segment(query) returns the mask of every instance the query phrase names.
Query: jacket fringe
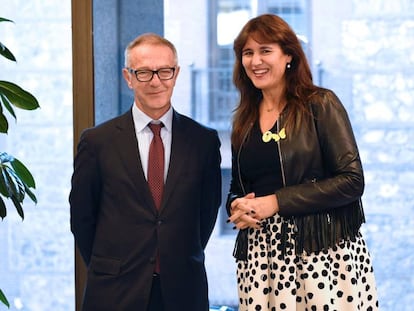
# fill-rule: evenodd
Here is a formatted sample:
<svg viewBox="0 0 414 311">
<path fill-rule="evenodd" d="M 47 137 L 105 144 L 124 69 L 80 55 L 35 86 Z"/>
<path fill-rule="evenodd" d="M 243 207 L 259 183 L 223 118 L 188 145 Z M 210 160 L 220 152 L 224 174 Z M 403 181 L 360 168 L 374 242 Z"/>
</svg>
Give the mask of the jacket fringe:
<svg viewBox="0 0 414 311">
<path fill-rule="evenodd" d="M 285 218 L 282 224 L 281 237 L 282 255 L 285 256 L 288 249 L 294 247 L 296 255 L 300 256 L 304 254 L 316 253 L 333 247 L 342 241 L 354 241 L 359 234 L 359 230 L 361 226 L 365 221 L 365 217 L 362 206 L 361 201 L 359 200 L 347 205 L 339 208 L 331 209 L 327 212 L 302 216 L 289 217 Z M 248 231 L 245 229 L 239 231 L 236 240 L 233 255 L 237 260 L 247 260 L 248 240 Z M 293 225 L 293 235 L 287 229 Z M 293 237 L 294 241 L 294 245 L 289 241 Z"/>
<path fill-rule="evenodd" d="M 239 230 L 235 243 L 235 244 L 233 252 L 233 256 L 238 260 L 248 261 L 247 260 L 248 240 L 248 229 L 241 229 L 243 230 Z"/>
<path fill-rule="evenodd" d="M 365 217 L 360 199 L 358 201 L 343 207 L 337 208 L 325 213 L 300 217 L 295 217 L 293 220 L 296 231 L 294 235 L 295 245 L 295 253 L 299 255 L 304 253 L 308 254 L 334 247 L 340 242 L 349 240 L 354 241 L 358 235 L 360 227 L 365 221 Z"/>
</svg>

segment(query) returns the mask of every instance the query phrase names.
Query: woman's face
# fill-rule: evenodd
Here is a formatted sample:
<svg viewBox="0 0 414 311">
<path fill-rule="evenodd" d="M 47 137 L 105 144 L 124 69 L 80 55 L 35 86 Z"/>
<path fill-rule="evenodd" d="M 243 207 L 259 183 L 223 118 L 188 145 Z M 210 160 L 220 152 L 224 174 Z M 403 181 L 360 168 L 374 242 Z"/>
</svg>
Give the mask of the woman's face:
<svg viewBox="0 0 414 311">
<path fill-rule="evenodd" d="M 255 87 L 264 91 L 284 86 L 285 80 L 284 76 L 287 63 L 291 62 L 292 58 L 290 55 L 285 55 L 279 45 L 275 43 L 260 43 L 249 37 L 242 51 L 242 64 L 248 76 L 251 80 Z"/>
</svg>

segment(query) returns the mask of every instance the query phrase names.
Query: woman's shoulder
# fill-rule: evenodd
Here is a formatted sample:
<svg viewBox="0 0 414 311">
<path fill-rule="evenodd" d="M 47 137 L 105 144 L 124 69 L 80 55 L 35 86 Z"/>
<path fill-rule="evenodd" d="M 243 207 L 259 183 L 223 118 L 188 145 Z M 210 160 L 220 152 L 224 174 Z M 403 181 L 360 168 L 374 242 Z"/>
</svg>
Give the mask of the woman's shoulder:
<svg viewBox="0 0 414 311">
<path fill-rule="evenodd" d="M 335 101 L 339 101 L 338 97 L 333 90 L 321 87 L 316 87 L 314 91 L 310 96 L 311 102 L 315 103 L 316 104 L 322 104 L 328 102 Z"/>
<path fill-rule="evenodd" d="M 309 98 L 309 102 L 312 108 L 312 110 L 321 113 L 325 112 L 340 111 L 346 111 L 341 101 L 334 91 L 326 88 L 318 87 L 311 95 Z"/>
</svg>

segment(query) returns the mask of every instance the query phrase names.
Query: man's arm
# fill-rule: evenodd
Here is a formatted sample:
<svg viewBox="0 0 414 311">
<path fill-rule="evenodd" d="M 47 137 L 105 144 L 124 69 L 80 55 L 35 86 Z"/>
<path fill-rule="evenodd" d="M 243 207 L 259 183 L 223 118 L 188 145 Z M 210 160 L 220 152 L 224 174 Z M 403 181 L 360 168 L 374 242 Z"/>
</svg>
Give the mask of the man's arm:
<svg viewBox="0 0 414 311">
<path fill-rule="evenodd" d="M 81 137 L 78 147 L 78 151 L 74 161 L 74 171 L 71 182 L 72 186 L 69 197 L 70 207 L 70 214 L 71 230 L 74 236 L 75 241 L 87 266 L 90 260 L 95 233 L 96 219 L 99 204 L 100 182 L 100 177 L 97 158 L 91 143 L 88 138 L 88 132 L 84 132 Z"/>
<path fill-rule="evenodd" d="M 207 160 L 204 164 L 204 170 L 205 177 L 203 183 L 202 207 L 200 216 L 201 222 L 201 239 L 202 247 L 205 248 L 212 232 L 213 231 L 221 201 L 221 189 L 222 185 L 221 174 L 221 168 L 220 141 L 217 133 L 215 130 L 213 135 L 211 135 L 212 139 L 210 141 Z"/>
</svg>

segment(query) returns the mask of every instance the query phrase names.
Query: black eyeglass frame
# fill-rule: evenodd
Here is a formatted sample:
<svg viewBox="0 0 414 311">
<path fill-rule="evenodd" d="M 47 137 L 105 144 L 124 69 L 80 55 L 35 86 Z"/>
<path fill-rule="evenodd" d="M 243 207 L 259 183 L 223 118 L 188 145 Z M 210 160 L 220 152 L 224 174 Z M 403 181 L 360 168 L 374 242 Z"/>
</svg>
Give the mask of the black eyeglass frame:
<svg viewBox="0 0 414 311">
<path fill-rule="evenodd" d="M 152 80 L 155 74 L 158 76 L 159 80 L 164 81 L 173 79 L 173 78 L 175 74 L 176 68 L 175 66 L 173 67 L 167 67 L 161 68 L 157 70 L 149 70 L 137 69 L 137 70 L 127 67 L 128 72 L 135 75 L 136 79 L 140 82 L 148 82 Z M 159 72 L 166 69 L 172 71 L 171 77 L 167 78 L 161 78 L 159 74 Z M 151 72 L 151 75 L 149 79 L 141 80 L 143 79 L 138 78 L 138 73 L 140 72 L 144 72 L 148 73 Z"/>
</svg>

